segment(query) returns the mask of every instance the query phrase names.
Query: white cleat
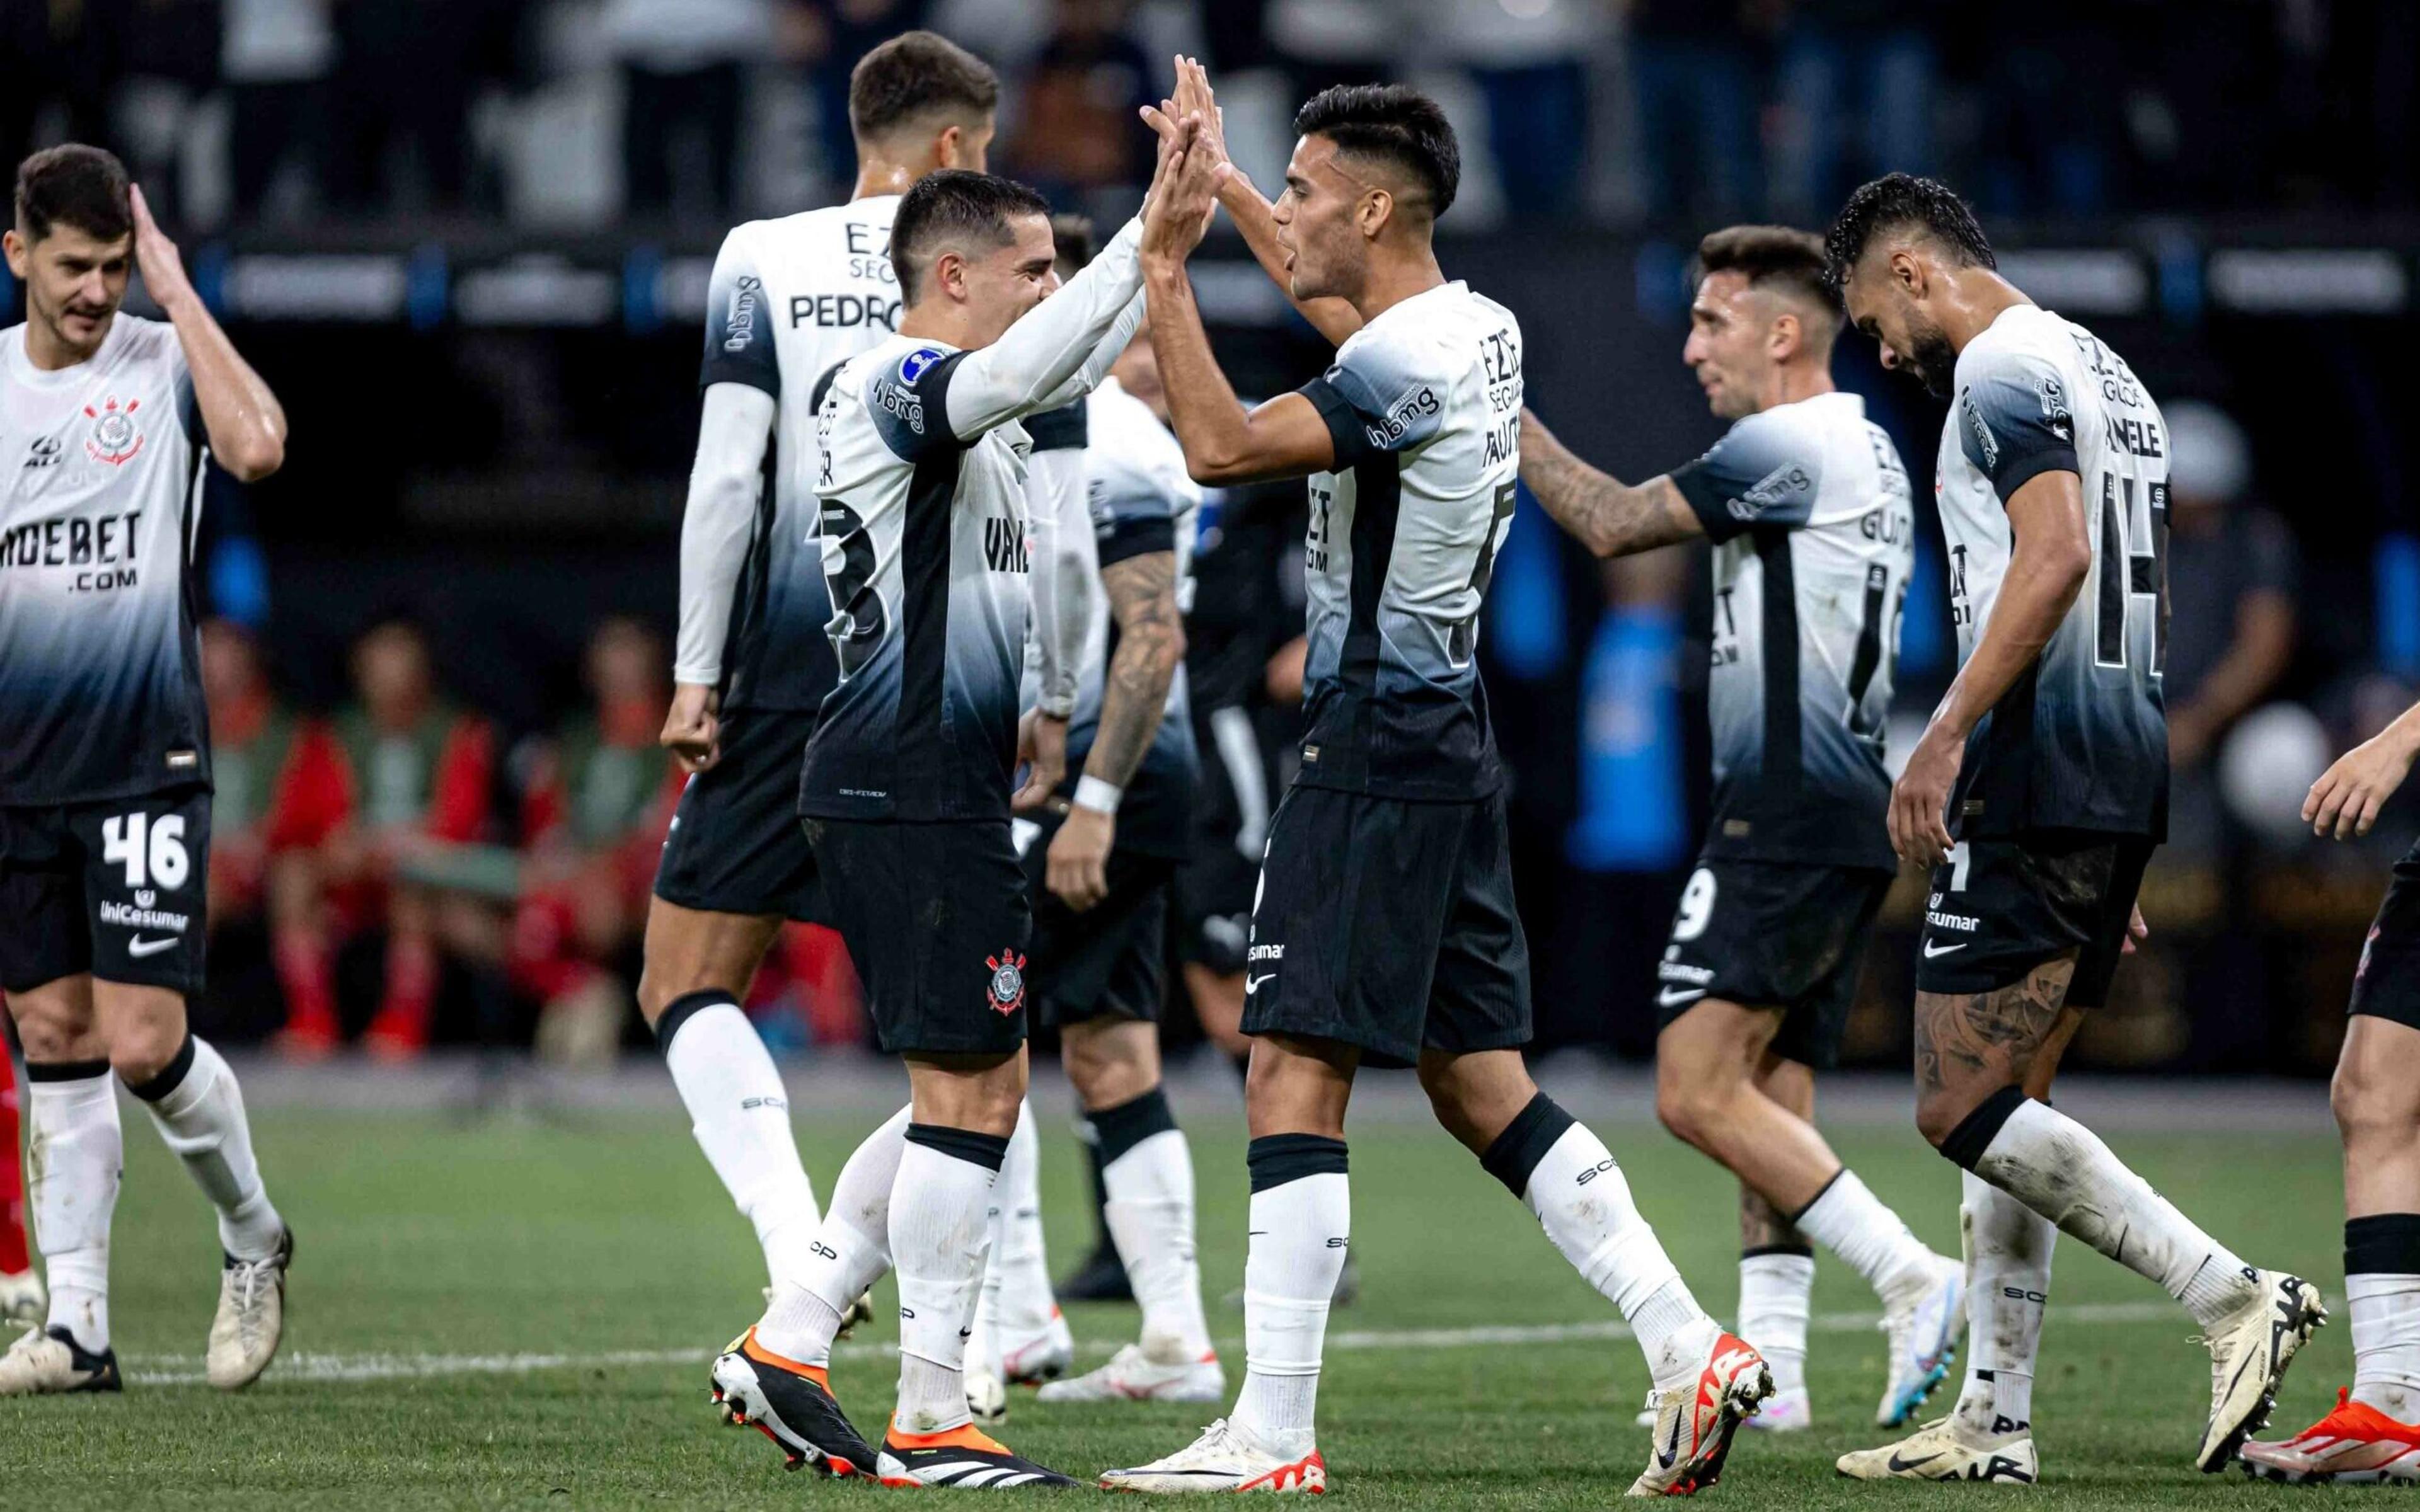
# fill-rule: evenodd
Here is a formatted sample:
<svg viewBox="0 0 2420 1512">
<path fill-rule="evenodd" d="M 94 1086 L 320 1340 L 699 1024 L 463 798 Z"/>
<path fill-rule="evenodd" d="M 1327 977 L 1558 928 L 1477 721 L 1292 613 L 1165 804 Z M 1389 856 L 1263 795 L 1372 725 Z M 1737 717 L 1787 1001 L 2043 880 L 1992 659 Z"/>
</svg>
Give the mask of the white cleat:
<svg viewBox="0 0 2420 1512">
<path fill-rule="evenodd" d="M 14 1322 L 30 1325 L 41 1323 L 47 1313 L 47 1295 L 42 1277 L 33 1269 L 24 1272 L 0 1274 L 0 1322 Z"/>
<path fill-rule="evenodd" d="M 2205 1473 L 2222 1471 L 2248 1436 L 2266 1425 L 2288 1365 L 2327 1316 L 2317 1288 L 2289 1273 L 2245 1269 L 2256 1291 L 2251 1301 L 2203 1336 L 2211 1356 L 2212 1407 L 2201 1439 L 2196 1463 Z"/>
<path fill-rule="evenodd" d="M 1809 1396 L 1807 1388 L 1801 1386 L 1785 1390 L 1777 1390 L 1761 1403 L 1757 1413 L 1745 1421 L 1744 1427 L 1752 1431 L 1770 1434 L 1803 1432 L 1813 1426 Z"/>
<path fill-rule="evenodd" d="M 1716 1483 L 1739 1424 L 1755 1414 L 1774 1389 L 1766 1362 L 1753 1348 L 1732 1334 L 1718 1331 L 1708 1359 L 1690 1387 L 1656 1393 L 1650 1398 L 1657 1413 L 1647 1467 L 1628 1489 L 1630 1497 L 1687 1496 Z"/>
<path fill-rule="evenodd" d="M 1877 1427 L 1893 1427 L 1908 1424 L 1947 1374 L 1967 1322 L 1964 1303 L 1964 1268 L 1960 1261 L 1935 1255 L 1931 1288 L 1889 1309 L 1881 1325 L 1888 1339 L 1889 1377 L 1875 1416 Z"/>
<path fill-rule="evenodd" d="M 1209 1426 L 1191 1446 L 1142 1467 L 1104 1472 L 1099 1482 L 1103 1489 L 1140 1492 L 1176 1493 L 1260 1491 L 1323 1495 L 1327 1487 L 1324 1461 L 1316 1449 L 1299 1459 L 1287 1459 L 1266 1450 L 1248 1433 L 1222 1418 Z"/>
<path fill-rule="evenodd" d="M 1038 1399 L 1044 1402 L 1158 1401 L 1214 1404 L 1225 1397 L 1226 1378 L 1214 1350 L 1195 1359 L 1156 1360 L 1144 1345 L 1129 1344 L 1122 1347 L 1105 1365 L 1080 1376 L 1042 1385 Z"/>
<path fill-rule="evenodd" d="M 64 1327 L 23 1333 L 0 1360 L 0 1396 L 83 1393 L 119 1392 L 124 1388 L 113 1350 L 105 1350 L 95 1355 L 83 1350 Z"/>
<path fill-rule="evenodd" d="M 2039 1461 L 2027 1427 L 2019 1427 L 2000 1434 L 1978 1435 L 1960 1426 L 1954 1414 L 1924 1424 L 1911 1436 L 1896 1443 L 1842 1455 L 1835 1463 L 1839 1476 L 1862 1480 L 1901 1479 L 1976 1482 L 2009 1485 L 2033 1485 L 2039 1477 Z"/>
<path fill-rule="evenodd" d="M 218 1306 L 209 1336 L 205 1369 L 209 1384 L 225 1392 L 246 1388 L 268 1368 L 282 1340 L 285 1281 L 294 1247 L 291 1231 L 282 1233 L 277 1250 L 269 1257 L 256 1261 L 225 1260 Z"/>
<path fill-rule="evenodd" d="M 1022 1340 L 1012 1342 L 1004 1340 L 1001 1354 L 1003 1381 L 1010 1385 L 1036 1385 L 1060 1378 L 1072 1367 L 1074 1361 L 1074 1342 L 1068 1326 L 1059 1309 L 1054 1307 L 1044 1330 Z"/>
</svg>

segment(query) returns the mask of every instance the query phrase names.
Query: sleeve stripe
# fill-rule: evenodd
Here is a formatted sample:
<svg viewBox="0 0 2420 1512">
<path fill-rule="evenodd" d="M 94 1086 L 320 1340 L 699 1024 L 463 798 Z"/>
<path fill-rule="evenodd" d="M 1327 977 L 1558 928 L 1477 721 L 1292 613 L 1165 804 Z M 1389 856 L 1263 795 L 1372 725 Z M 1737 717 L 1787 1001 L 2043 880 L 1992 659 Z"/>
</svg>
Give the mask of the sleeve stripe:
<svg viewBox="0 0 2420 1512">
<path fill-rule="evenodd" d="M 1097 535 L 1098 563 L 1104 568 L 1132 558 L 1155 552 L 1173 552 L 1175 548 L 1174 521 L 1164 517 L 1120 519 L 1108 531 Z"/>
<path fill-rule="evenodd" d="M 1312 403 L 1328 429 L 1334 453 L 1333 470 L 1341 471 L 1362 461 L 1373 451 L 1357 413 L 1344 396 L 1325 376 L 1309 381 L 1298 392 Z"/>
<path fill-rule="evenodd" d="M 1711 475 L 1711 471 L 1700 458 L 1674 470 L 1668 475 L 1699 518 L 1709 540 L 1715 543 L 1723 542 L 1741 532 L 1745 525 L 1730 513 L 1723 491 Z"/>
</svg>

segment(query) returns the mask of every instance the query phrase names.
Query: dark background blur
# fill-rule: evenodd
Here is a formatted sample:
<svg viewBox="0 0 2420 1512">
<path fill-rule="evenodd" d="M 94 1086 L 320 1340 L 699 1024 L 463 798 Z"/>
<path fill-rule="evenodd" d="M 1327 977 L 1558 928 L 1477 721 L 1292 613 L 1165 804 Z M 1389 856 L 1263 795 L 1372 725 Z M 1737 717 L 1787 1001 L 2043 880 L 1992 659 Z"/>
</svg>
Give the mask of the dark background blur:
<svg viewBox="0 0 2420 1512">
<path fill-rule="evenodd" d="M 2118 348 L 2171 415 L 2180 500 L 2169 698 L 2178 727 L 2177 828 L 2143 902 L 2155 936 L 2078 1047 L 2100 1065 L 2315 1072 L 2332 1062 L 2362 932 L 2420 807 L 2398 799 L 2368 843 L 2323 848 L 2300 836 L 2291 812 L 2323 764 L 2420 696 L 2420 528 L 2406 448 L 2420 230 L 2420 0 L 0 0 L 0 158 L 72 136 L 125 155 L 224 321 L 289 409 L 289 464 L 256 489 L 213 480 L 204 546 L 209 608 L 256 634 L 281 706 L 324 713 L 349 702 L 347 647 L 376 621 L 403 613 L 426 628 L 442 687 L 498 735 L 488 842 L 523 842 L 531 761 L 586 703 L 582 647 L 611 613 L 670 630 L 707 264 L 731 222 L 825 204 L 846 193 L 845 73 L 861 51 L 908 25 L 933 25 L 994 62 L 1008 86 L 993 163 L 1107 221 L 1132 208 L 1149 156 L 1132 107 L 1161 93 L 1175 51 L 1209 64 L 1238 161 L 1273 185 L 1302 96 L 1335 81 L 1402 79 L 1435 93 L 1458 124 L 1466 162 L 1440 257 L 1525 322 L 1529 403 L 1588 457 L 1633 480 L 1683 462 L 1719 434 L 1679 361 L 1696 238 L 1738 219 L 1821 225 L 1856 181 L 1895 167 L 1939 175 L 1975 201 L 2014 282 Z M 1542 1042 L 1650 1048 L 1652 965 L 1696 842 L 1703 781 L 1704 561 L 1686 551 L 1601 570 L 1527 503 L 1496 576 L 1482 651 L 1515 798 Z M 1246 393 L 1273 393 L 1315 373 L 1326 354 L 1222 230 L 1196 270 L 1223 358 Z M 1935 521 L 1925 514 L 1899 673 L 1900 751 L 1953 671 Z M 1904 1056 L 1913 884 L 1871 955 L 1851 1055 L 1883 1063 Z M 1942 411 L 1849 335 L 1836 367 L 1926 475 Z M 227 1032 L 270 1032 L 283 1014 L 268 943 L 226 935 L 209 1015 Z M 440 1036 L 519 1040 L 531 1013 L 461 1010 Z M 847 1038 L 813 1015 L 801 1041 Z"/>
</svg>

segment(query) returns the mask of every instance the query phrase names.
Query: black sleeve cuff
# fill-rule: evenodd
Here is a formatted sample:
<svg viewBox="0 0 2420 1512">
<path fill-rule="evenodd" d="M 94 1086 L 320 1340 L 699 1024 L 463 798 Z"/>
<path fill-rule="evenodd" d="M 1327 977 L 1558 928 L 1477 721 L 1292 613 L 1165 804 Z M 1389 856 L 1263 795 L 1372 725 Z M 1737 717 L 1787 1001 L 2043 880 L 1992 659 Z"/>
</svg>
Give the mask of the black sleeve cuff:
<svg viewBox="0 0 2420 1512">
<path fill-rule="evenodd" d="M 1726 494 L 1702 458 L 1670 471 L 1668 477 L 1698 517 L 1709 541 L 1721 543 L 1742 532 L 1747 525 L 1730 513 Z"/>
<path fill-rule="evenodd" d="M 1108 533 L 1097 537 L 1098 565 L 1104 568 L 1135 557 L 1155 552 L 1173 552 L 1175 548 L 1174 521 L 1165 517 L 1141 517 L 1118 521 Z"/>
<path fill-rule="evenodd" d="M 727 361 L 718 354 L 705 360 L 701 366 L 699 383 L 700 391 L 718 383 L 738 383 L 757 389 L 779 400 L 781 389 L 778 368 L 769 368 L 761 363 Z"/>
<path fill-rule="evenodd" d="M 2053 445 L 2005 456 L 2001 467 L 1993 477 L 1993 484 L 2005 510 L 2007 504 L 2024 485 L 2042 473 L 2063 471 L 2082 476 L 2078 456 L 2071 447 Z"/>
<path fill-rule="evenodd" d="M 1374 452 L 1357 412 L 1335 387 L 1323 377 L 1311 380 L 1297 391 L 1313 404 L 1329 431 L 1334 454 L 1332 470 L 1342 471 L 1358 464 Z"/>
<path fill-rule="evenodd" d="M 1069 405 L 1028 416 L 1023 423 L 1036 453 L 1059 450 L 1080 450 L 1088 444 L 1088 411 L 1084 401 L 1078 400 Z"/>
</svg>

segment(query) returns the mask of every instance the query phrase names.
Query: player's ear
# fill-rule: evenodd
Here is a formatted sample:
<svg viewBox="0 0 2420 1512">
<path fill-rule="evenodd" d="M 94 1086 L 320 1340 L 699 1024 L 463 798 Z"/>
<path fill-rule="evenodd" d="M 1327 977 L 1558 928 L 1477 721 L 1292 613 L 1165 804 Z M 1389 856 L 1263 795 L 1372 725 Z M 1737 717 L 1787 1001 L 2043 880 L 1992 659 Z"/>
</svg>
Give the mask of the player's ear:
<svg viewBox="0 0 2420 1512">
<path fill-rule="evenodd" d="M 1776 316 L 1768 330 L 1767 342 L 1769 354 L 1776 362 L 1787 361 L 1803 347 L 1805 336 L 1801 319 L 1795 313 L 1785 311 Z"/>
<path fill-rule="evenodd" d="M 937 166 L 943 169 L 960 168 L 964 162 L 962 148 L 963 131 L 959 125 L 954 124 L 942 128 L 934 140 L 934 154 Z"/>
<path fill-rule="evenodd" d="M 1888 268 L 1892 278 L 1912 299 L 1920 300 L 1926 297 L 1929 286 L 1928 270 L 1911 249 L 1900 248 L 1889 255 Z"/>
<path fill-rule="evenodd" d="M 947 297 L 963 301 L 967 295 L 967 261 L 963 255 L 954 251 L 944 251 L 937 255 L 926 276 L 928 280 Z"/>
<path fill-rule="evenodd" d="M 8 265 L 13 275 L 21 282 L 26 281 L 29 259 L 29 247 L 24 238 L 12 226 L 0 235 L 0 249 L 4 249 Z"/>
<path fill-rule="evenodd" d="M 1364 191 L 1357 206 L 1357 222 L 1365 238 L 1375 239 L 1391 219 L 1394 207 L 1390 192 L 1374 187 Z"/>
</svg>

